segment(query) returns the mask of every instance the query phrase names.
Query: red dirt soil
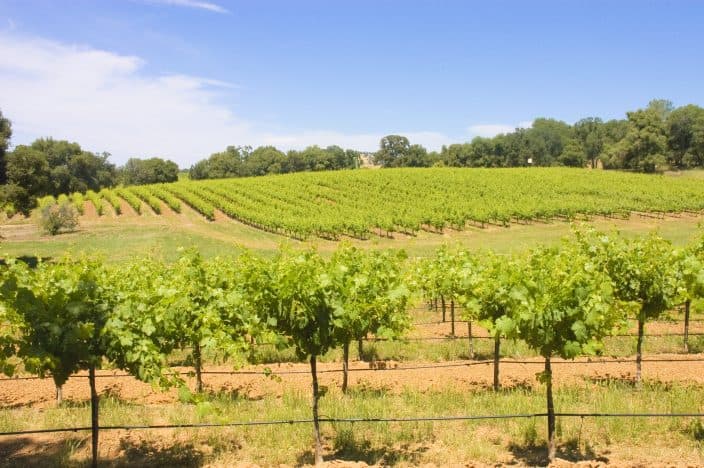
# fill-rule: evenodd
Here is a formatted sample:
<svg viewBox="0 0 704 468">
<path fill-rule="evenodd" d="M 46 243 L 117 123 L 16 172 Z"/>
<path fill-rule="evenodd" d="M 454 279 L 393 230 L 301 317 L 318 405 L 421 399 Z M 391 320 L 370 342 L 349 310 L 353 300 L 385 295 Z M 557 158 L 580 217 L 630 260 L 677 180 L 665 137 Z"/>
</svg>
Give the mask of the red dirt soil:
<svg viewBox="0 0 704 468">
<path fill-rule="evenodd" d="M 400 392 L 405 388 L 428 391 L 452 388 L 456 390 L 478 390 L 490 387 L 493 376 L 492 364 L 484 361 L 406 362 L 382 361 L 378 363 L 351 362 L 350 384 L 381 389 L 391 392 Z M 291 388 L 307 391 L 311 381 L 308 365 L 303 363 L 249 366 L 237 370 L 261 372 L 257 375 L 220 375 L 204 374 L 203 379 L 206 387 L 214 391 L 235 391 L 246 398 L 258 399 L 268 395 L 279 396 Z M 610 380 L 632 381 L 635 376 L 635 362 L 604 363 L 583 358 L 573 361 L 553 360 L 555 386 Z M 704 354 L 686 355 L 660 354 L 645 358 L 643 365 L 643 378 L 650 381 L 704 383 Z M 97 387 L 100 394 L 111 394 L 125 400 L 148 404 L 177 402 L 177 390 L 161 392 L 131 377 L 110 377 L 123 371 L 98 371 Z M 55 405 L 55 391 L 52 379 L 21 380 L 12 379 L 0 381 L 0 407 L 32 406 L 47 407 Z M 500 367 L 502 385 L 506 387 L 537 387 L 536 374 L 544 368 L 541 358 L 528 358 L 529 364 L 502 362 Z M 68 401 L 86 401 L 90 398 L 86 373 L 70 378 L 63 388 L 64 399 Z M 339 389 L 342 377 L 340 363 L 319 363 L 319 384 Z M 228 366 L 210 366 L 205 371 L 228 372 L 234 370 Z M 273 379 L 264 375 L 265 368 L 269 368 L 281 378 Z M 647 362 L 647 359 L 675 359 L 681 362 Z M 194 380 L 186 375 L 189 386 L 194 387 Z M 176 368 L 189 373 L 193 368 Z M 300 373 L 286 374 L 291 371 Z"/>
</svg>

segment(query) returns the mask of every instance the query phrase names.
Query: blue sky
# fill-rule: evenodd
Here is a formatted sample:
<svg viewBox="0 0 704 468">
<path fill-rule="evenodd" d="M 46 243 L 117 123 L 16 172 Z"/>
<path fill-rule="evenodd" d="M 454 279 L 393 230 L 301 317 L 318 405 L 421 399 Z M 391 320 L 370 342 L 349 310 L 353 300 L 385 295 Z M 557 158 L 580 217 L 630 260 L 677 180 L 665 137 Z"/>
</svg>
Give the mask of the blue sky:
<svg viewBox="0 0 704 468">
<path fill-rule="evenodd" d="M 16 145 L 44 136 L 74 140 L 93 151 L 109 151 L 118 164 L 130 157 L 163 156 L 186 166 L 227 146 L 273 144 L 283 149 L 332 144 L 374 151 L 381 136 L 399 132 L 430 148 L 527 125 L 534 117 L 554 117 L 571 123 L 583 117 L 623 118 L 625 111 L 644 106 L 652 98 L 670 98 L 676 105 L 704 103 L 704 2 L 688 1 L 416 1 L 118 0 L 0 0 L 0 110 L 13 121 Z"/>
</svg>

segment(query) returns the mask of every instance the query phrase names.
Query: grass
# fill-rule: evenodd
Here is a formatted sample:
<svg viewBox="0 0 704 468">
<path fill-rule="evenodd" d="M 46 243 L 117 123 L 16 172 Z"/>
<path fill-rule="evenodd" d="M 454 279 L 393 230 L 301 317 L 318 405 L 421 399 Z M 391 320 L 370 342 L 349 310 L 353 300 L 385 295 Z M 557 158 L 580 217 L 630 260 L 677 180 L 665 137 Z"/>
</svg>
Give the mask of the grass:
<svg viewBox="0 0 704 468">
<path fill-rule="evenodd" d="M 81 253 L 101 255 L 114 263 L 145 253 L 170 260 L 176 257 L 178 246 L 196 246 L 206 257 L 236 255 L 245 247 L 265 256 L 273 253 L 282 242 L 298 245 L 314 245 L 324 252 L 332 251 L 338 244 L 323 240 L 301 243 L 254 229 L 226 218 L 210 223 L 185 207 L 183 215 L 124 215 L 118 219 L 109 213 L 98 219 L 83 218 L 78 232 L 52 237 L 42 236 L 31 220 L 14 220 L 1 226 L 1 255 L 50 257 Z M 444 464 L 473 461 L 485 463 L 538 465 L 544 463 L 545 423 L 541 418 L 504 421 L 324 424 L 326 457 L 375 464 Z M 309 424 L 259 427 L 102 433 L 101 455 L 110 465 L 195 466 L 206 464 L 232 465 L 244 461 L 266 465 L 284 464 L 298 465 L 312 462 L 312 436 Z M 704 422 L 685 418 L 592 419 L 562 418 L 558 419 L 559 456 L 575 462 L 583 459 L 622 464 L 668 461 L 704 465 Z M 321 413 L 328 417 L 369 417 L 529 413 L 544 412 L 543 388 L 518 386 L 501 392 L 441 390 L 421 391 L 410 386 L 397 391 L 364 383 L 353 386 L 350 396 L 343 396 L 337 388 L 328 388 L 321 402 Z M 145 405 L 121 400 L 117 394 L 102 396 L 101 425 L 156 424 L 309 418 L 310 394 L 290 388 L 282 394 L 249 399 L 234 392 L 214 392 L 198 402 Z M 586 379 L 582 385 L 559 386 L 555 396 L 558 411 L 636 412 L 704 411 L 704 386 L 648 382 L 640 392 L 621 380 L 598 383 Z M 456 243 L 472 249 L 493 249 L 502 253 L 557 241 L 571 231 L 570 223 L 552 222 L 447 232 L 443 234 L 419 233 L 416 237 L 378 238 L 353 243 L 371 248 L 405 248 L 412 256 L 428 256 L 442 243 Z M 0 466 L 84 466 L 89 453 L 89 434 L 64 435 L 22 439 L 0 437 Z M 437 362 L 469 358 L 468 340 L 464 338 L 450 341 L 408 341 L 365 343 L 365 356 L 380 360 Z M 88 425 L 90 416 L 87 402 L 69 402 L 58 408 L 23 407 L 0 409 L 0 431 Z M 702 234 L 702 217 L 684 216 L 657 219 L 632 216 L 629 220 L 595 218 L 591 224 L 602 230 L 618 229 L 632 235 L 655 231 L 679 246 Z M 681 352 L 681 337 L 646 337 L 644 349 L 645 354 Z M 298 361 L 291 349 L 258 348 L 254 362 L 266 363 Z M 607 338 L 606 356 L 633 356 L 635 337 Z M 524 344 L 506 341 L 501 352 L 508 357 L 533 356 Z M 491 341 L 478 339 L 473 342 L 477 359 L 491 357 Z M 691 352 L 704 352 L 704 336 L 691 337 Z M 439 320 L 437 312 L 417 312 L 413 321 Z M 335 349 L 320 359 L 324 362 L 340 362 L 341 352 Z M 187 362 L 187 352 L 173 355 L 173 361 Z M 703 171 L 685 176 L 704 178 Z M 352 359 L 357 359 L 356 346 L 352 346 Z M 415 330 L 414 336 L 424 336 L 424 330 Z M 460 323 L 457 330 L 464 332 L 465 323 Z M 704 318 L 700 311 L 693 318 Z"/>
<path fill-rule="evenodd" d="M 59 257 L 63 255 L 98 254 L 112 261 L 121 261 L 138 256 L 151 255 L 170 260 L 177 258 L 177 249 L 181 247 L 196 246 L 205 256 L 212 257 L 222 253 L 234 250 L 233 245 L 204 235 L 149 226 L 119 226 L 121 227 L 100 232 L 85 232 L 62 236 L 52 240 L 38 239 L 3 243 L 2 250 L 6 255 L 13 256 L 25 255 L 44 257 Z"/>
<path fill-rule="evenodd" d="M 469 345 L 466 323 L 457 321 L 456 326 L 457 337 L 453 339 L 450 335 L 450 322 L 431 324 L 435 333 L 431 334 L 425 326 L 419 325 L 407 334 L 408 340 L 364 342 L 364 360 L 419 361 L 439 362 L 469 359 Z M 683 338 L 679 336 L 648 336 L 648 333 L 682 333 L 684 323 L 664 320 L 646 323 L 643 350 L 645 354 L 679 353 L 683 352 Z M 704 302 L 694 303 L 691 314 L 689 346 L 691 353 L 704 353 Z M 280 350 L 272 346 L 263 345 L 256 347 L 253 357 L 253 363 L 265 364 L 284 362 L 300 362 L 293 350 L 288 348 Z M 606 338 L 605 343 L 604 356 L 615 357 L 626 357 L 635 355 L 636 336 L 614 336 Z M 479 337 L 487 334 L 478 323 L 473 324 L 473 348 L 476 359 L 493 359 L 493 340 Z M 533 357 L 538 355 L 521 341 L 503 340 L 501 347 L 502 357 L 512 358 Z M 412 311 L 412 319 L 414 323 L 426 324 L 440 321 L 441 313 L 420 308 Z M 320 358 L 320 362 L 342 362 L 342 352 L 338 349 L 333 349 Z M 357 346 L 353 344 L 350 348 L 351 359 L 359 359 Z M 682 320 L 682 315 L 674 310 L 671 315 L 672 320 Z M 633 321 L 631 328 L 623 332 L 635 333 L 637 327 Z M 183 356 L 179 354 L 174 356 L 175 362 L 182 362 Z M 459 309 L 456 316 L 460 316 Z"/>
<path fill-rule="evenodd" d="M 410 362 L 416 361 L 431 362 L 439 362 L 469 359 L 469 340 L 465 339 L 442 340 L 425 342 L 407 341 L 364 343 L 365 361 L 387 361 Z M 265 364 L 295 362 L 301 362 L 292 349 L 277 350 L 270 346 L 261 346 L 255 351 L 252 362 L 256 364 Z M 648 337 L 644 340 L 643 351 L 646 355 L 683 352 L 682 337 Z M 606 339 L 604 357 L 623 358 L 633 356 L 636 348 L 636 337 L 611 337 Z M 537 357 L 536 353 L 531 350 L 521 341 L 505 340 L 502 344 L 501 355 L 505 358 Z M 491 360 L 493 356 L 493 341 L 486 339 L 474 339 L 474 360 Z M 690 353 L 704 353 L 704 336 L 692 336 L 690 340 Z M 341 362 L 342 352 L 335 348 L 320 358 L 320 362 Z M 350 358 L 354 360 L 360 359 L 356 349 L 350 349 Z M 183 362 L 177 357 L 174 362 Z"/>
<path fill-rule="evenodd" d="M 181 215 L 124 215 L 118 218 L 108 215 L 95 219 L 81 219 L 81 224 L 76 232 L 52 236 L 42 236 L 33 219 L 15 220 L 0 226 L 0 233 L 4 238 L 0 246 L 0 254 L 7 256 L 25 256 L 56 257 L 66 254 L 81 254 L 100 255 L 113 262 L 123 261 L 138 255 L 156 255 L 169 261 L 177 257 L 177 248 L 196 246 L 206 257 L 238 255 L 242 248 L 250 249 L 262 255 L 272 255 L 283 243 L 298 246 L 315 246 L 324 253 L 336 249 L 337 243 L 320 239 L 304 242 L 295 241 L 278 235 L 258 230 L 229 219 L 221 219 L 210 223 L 186 207 Z M 538 223 L 527 225 L 513 225 L 509 227 L 469 228 L 464 231 L 448 231 L 444 234 L 421 232 L 416 237 L 400 236 L 394 239 L 375 237 L 367 241 L 352 240 L 354 244 L 368 248 L 404 248 L 411 256 L 428 256 L 443 244 L 458 244 L 471 249 L 492 249 L 499 252 L 519 251 L 541 244 L 553 244 L 571 233 L 571 223 L 556 221 L 549 223 Z M 617 229 L 631 235 L 644 234 L 655 230 L 677 245 L 684 245 L 702 234 L 701 224 L 704 217 L 684 215 L 663 219 L 644 218 L 633 216 L 628 220 L 594 218 L 590 224 L 603 231 Z"/>
<path fill-rule="evenodd" d="M 402 465 L 468 463 L 544 465 L 546 423 L 543 418 L 431 422 L 323 423 L 326 458 L 385 465 Z M 227 466 L 245 462 L 269 466 L 281 464 L 294 465 L 312 463 L 312 430 L 310 424 L 290 424 L 270 426 L 101 432 L 101 456 L 108 466 L 142 465 L 157 466 Z M 544 413 L 544 387 L 534 381 L 508 380 L 500 393 L 488 392 L 483 385 L 457 388 L 450 386 L 421 388 L 412 380 L 391 384 L 360 378 L 351 386 L 348 395 L 343 395 L 336 384 L 322 387 L 321 414 L 329 418 L 372 418 Z M 562 418 L 558 418 L 558 456 L 571 461 L 587 460 L 617 464 L 643 464 L 671 462 L 699 465 L 704 463 L 704 421 L 690 418 Z M 223 386 L 194 398 L 184 398 L 179 402 L 143 404 L 141 400 L 123 400 L 119 389 L 102 392 L 100 425 L 223 423 L 235 421 L 310 419 L 310 398 L 306 386 L 283 386 L 281 393 L 266 386 L 264 392 L 252 394 Z M 704 385 L 692 383 L 664 383 L 648 380 L 640 391 L 627 379 L 596 379 L 585 377 L 557 386 L 555 396 L 557 412 L 637 413 L 642 412 L 704 412 Z M 66 434 L 45 439 L 0 437 L 0 466 L 86 466 L 89 455 L 89 433 Z M 89 425 L 90 415 L 88 400 L 67 399 L 61 407 L 22 406 L 0 409 L 0 432 Z M 467 339 L 448 342 L 366 343 L 365 352 L 380 359 L 440 361 L 467 357 Z M 679 338 L 646 338 L 646 353 L 681 350 Z M 607 345 L 607 355 L 633 355 L 634 338 L 614 338 Z M 263 346 L 259 359 L 268 362 L 296 360 L 291 350 L 277 351 Z M 507 342 L 503 348 L 506 356 L 523 357 L 532 355 L 522 344 Z M 438 312 L 417 309 L 414 322 L 438 320 Z M 488 340 L 476 340 L 476 352 L 488 356 L 491 350 Z M 320 360 L 339 362 L 340 352 L 335 349 Z M 173 356 L 180 363 L 187 363 L 186 352 Z M 692 318 L 700 321 L 704 316 L 697 306 Z M 704 348 L 704 340 L 698 337 L 697 346 Z M 352 346 L 352 359 L 356 359 L 356 346 Z"/>
<path fill-rule="evenodd" d="M 83 253 L 102 256 L 112 262 L 120 262 L 136 256 L 152 255 L 171 261 L 178 256 L 177 248 L 195 246 L 207 257 L 237 255 L 242 249 L 237 244 L 238 239 L 247 239 L 246 247 L 254 248 L 261 253 L 273 252 L 281 240 L 270 235 L 227 220 L 217 223 L 211 223 L 189 210 L 184 210 L 183 216 L 137 216 L 116 218 L 108 216 L 88 221 L 84 220 L 76 232 L 51 237 L 42 235 L 34 225 L 32 218 L 7 224 L 1 229 L 5 238 L 0 247 L 2 255 L 17 256 L 58 257 L 62 255 L 74 255 Z"/>
<path fill-rule="evenodd" d="M 378 423 L 324 423 L 323 430 L 327 457 L 373 464 L 403 464 L 469 462 L 538 464 L 543 462 L 546 427 L 543 418 L 505 420 Z M 235 428 L 101 433 L 106 445 L 101 455 L 116 464 L 163 461 L 182 466 L 194 462 L 226 465 L 244 461 L 266 465 L 311 463 L 312 430 L 309 424 Z M 615 463 L 639 461 L 645 463 L 656 460 L 695 464 L 704 462 L 700 422 L 689 418 L 566 418 L 558 418 L 558 435 L 561 457 L 574 461 L 585 459 Z M 396 393 L 377 388 L 357 387 L 347 397 L 331 387 L 321 399 L 321 413 L 330 418 L 369 417 L 406 417 L 545 413 L 543 387 L 532 390 L 517 388 L 496 393 L 484 391 L 458 392 L 452 389 L 424 392 L 407 387 Z M 269 396 L 253 401 L 225 393 L 215 394 L 199 404 L 175 404 L 152 406 L 129 404 L 112 397 L 102 398 L 101 424 L 150 424 L 220 423 L 231 421 L 309 419 L 310 394 L 299 391 L 286 391 L 281 397 Z M 558 388 L 554 396 L 557 412 L 684 412 L 703 411 L 704 387 L 695 385 L 648 383 L 640 391 L 624 383 L 597 384 L 586 381 L 583 385 Z M 24 430 L 42 427 L 86 426 L 91 415 L 86 403 L 49 409 L 23 408 L 0 411 L 0 429 L 5 430 Z M 84 461 L 88 448 L 74 441 L 75 449 L 68 457 L 74 463 Z M 120 450 L 115 450 L 115 437 L 119 437 Z M 62 452 L 56 455 L 66 458 L 67 454 Z"/>
<path fill-rule="evenodd" d="M 124 203 L 123 215 L 116 216 L 112 207 L 105 203 L 105 215 L 97 216 L 90 202 L 86 202 L 86 215 L 80 217 L 80 225 L 76 232 L 52 236 L 42 235 L 35 222 L 36 216 L 24 220 L 20 215 L 0 222 L 0 256 L 55 257 L 63 255 L 84 253 L 103 256 L 110 261 L 118 262 L 134 256 L 150 254 L 170 260 L 176 257 L 178 247 L 197 247 L 206 257 L 238 255 L 242 248 L 251 249 L 262 255 L 271 255 L 283 243 L 301 246 L 315 246 L 323 252 L 333 251 L 338 243 L 318 238 L 303 242 L 253 228 L 219 214 L 216 221 L 209 222 L 184 204 L 182 212 L 178 215 L 163 205 L 161 215 L 156 215 L 145 206 L 142 214 L 138 215 Z M 442 244 L 459 244 L 471 249 L 491 249 L 501 252 L 522 250 L 540 244 L 550 244 L 571 233 L 571 224 L 563 221 L 537 221 L 527 224 L 513 224 L 509 227 L 488 226 L 484 229 L 469 227 L 462 231 L 447 230 L 442 234 L 420 231 L 414 236 L 394 234 L 395 238 L 373 235 L 366 241 L 350 239 L 354 244 L 369 248 L 403 248 L 413 256 L 429 256 Z M 704 216 L 683 213 L 659 219 L 634 214 L 627 220 L 594 216 L 589 223 L 602 230 L 618 229 L 627 234 L 641 234 L 656 231 L 677 245 L 684 245 L 695 237 L 702 235 Z M 704 170 L 672 173 L 672 179 L 678 178 L 698 180 L 704 178 Z M 295 177 L 332 177 L 336 174 L 309 175 L 295 175 Z M 261 180 L 257 178 L 237 182 L 257 184 Z M 619 174 L 605 173 L 599 175 L 613 177 Z M 180 180 L 187 178 L 186 174 L 180 173 Z M 267 180 L 278 181 L 277 176 Z"/>
</svg>

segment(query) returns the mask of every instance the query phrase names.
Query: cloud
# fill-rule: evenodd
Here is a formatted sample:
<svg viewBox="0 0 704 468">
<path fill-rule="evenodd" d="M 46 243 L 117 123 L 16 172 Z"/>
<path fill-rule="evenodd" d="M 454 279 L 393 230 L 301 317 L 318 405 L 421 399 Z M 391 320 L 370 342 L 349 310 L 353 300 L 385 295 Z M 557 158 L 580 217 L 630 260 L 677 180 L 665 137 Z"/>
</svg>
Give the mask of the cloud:
<svg viewBox="0 0 704 468">
<path fill-rule="evenodd" d="M 383 135 L 394 133 L 406 135 L 414 143 L 419 143 L 430 149 L 439 149 L 441 145 L 453 142 L 448 136 L 435 132 L 405 132 L 400 130 L 381 133 L 348 133 L 319 129 L 292 132 L 284 129 L 274 132 L 243 119 L 223 104 L 222 96 L 237 85 L 211 79 L 181 74 L 153 75 L 145 73 L 145 61 L 139 57 L 41 39 L 0 32 L 0 109 L 13 123 L 13 145 L 25 144 L 44 136 L 75 141 L 90 151 L 107 151 L 113 155 L 112 161 L 120 165 L 131 157 L 165 157 L 173 160 L 183 167 L 188 167 L 197 161 L 232 144 L 274 145 L 282 149 L 300 149 L 313 144 L 325 146 L 334 144 L 363 151 L 375 151 Z"/>
<path fill-rule="evenodd" d="M 223 7 L 217 4 L 211 2 L 194 0 L 146 0 L 147 2 L 155 4 L 161 4 L 173 6 L 177 6 L 200 9 L 223 14 L 229 13 L 229 11 Z"/>
<path fill-rule="evenodd" d="M 499 124 L 483 124 L 473 125 L 468 128 L 469 133 L 473 136 L 488 137 L 493 137 L 499 134 L 511 133 L 517 128 L 529 128 L 533 125 L 531 121 L 522 121 L 515 125 Z"/>
<path fill-rule="evenodd" d="M 116 162 L 121 163 L 130 157 L 158 156 L 169 157 L 184 166 L 251 134 L 250 125 L 217 103 L 217 95 L 231 85 L 198 77 L 183 75 L 150 76 L 143 73 L 144 61 L 138 57 L 122 55 L 90 48 L 71 46 L 47 40 L 4 35 L 0 34 L 0 102 L 3 112 L 13 123 L 13 144 L 26 143 L 42 135 L 75 141 L 92 151 L 107 151 L 113 154 Z"/>
</svg>

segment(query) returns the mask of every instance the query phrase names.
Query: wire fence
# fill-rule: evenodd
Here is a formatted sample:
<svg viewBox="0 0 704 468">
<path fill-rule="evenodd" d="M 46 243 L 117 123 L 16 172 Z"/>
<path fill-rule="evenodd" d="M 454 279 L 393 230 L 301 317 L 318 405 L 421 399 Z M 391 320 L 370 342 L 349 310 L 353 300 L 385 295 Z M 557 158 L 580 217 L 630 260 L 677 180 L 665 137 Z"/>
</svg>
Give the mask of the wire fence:
<svg viewBox="0 0 704 468">
<path fill-rule="evenodd" d="M 387 342 L 391 341 L 403 343 L 404 342 L 441 341 L 467 340 L 471 337 L 467 335 L 447 335 L 445 336 L 406 337 L 405 338 L 395 339 L 375 337 L 369 337 L 362 340 L 368 342 Z M 684 337 L 685 333 L 667 332 L 661 333 L 652 333 L 644 335 L 644 338 Z M 607 338 L 632 337 L 637 337 L 638 333 L 619 333 L 607 337 Z M 471 338 L 479 340 L 494 340 L 495 337 L 483 335 L 476 336 L 472 335 Z M 686 335 L 692 337 L 704 336 L 704 332 L 689 332 Z M 258 344 L 262 346 L 272 346 L 277 344 L 275 343 L 263 342 Z"/>
<path fill-rule="evenodd" d="M 426 326 L 447 324 L 447 325 L 451 324 L 452 320 L 432 320 L 434 321 L 415 322 L 411 324 L 414 326 Z M 661 320 L 648 323 L 669 324 L 671 325 L 676 324 L 683 323 L 686 321 L 683 319 L 672 319 L 670 320 Z M 689 324 L 696 323 L 704 323 L 704 318 L 700 319 L 689 319 Z M 457 323 L 468 323 L 469 321 L 465 320 L 461 320 L 455 319 L 454 322 Z M 472 321 L 472 323 L 479 323 L 476 321 Z"/>
<path fill-rule="evenodd" d="M 458 334 L 454 335 L 448 334 L 449 335 L 437 336 L 405 337 L 396 339 L 379 337 L 366 337 L 361 340 L 369 343 L 383 342 L 394 342 L 399 343 L 410 342 L 468 340 L 470 337 L 467 335 L 462 335 Z M 644 335 L 645 338 L 685 337 L 685 335 L 692 338 L 704 336 L 704 332 L 697 331 L 688 333 L 674 332 L 650 333 Z M 251 343 L 251 346 L 258 347 L 265 347 L 278 346 L 282 343 L 264 341 Z M 614 338 L 637 337 L 638 333 L 619 333 L 608 336 L 607 338 Z M 472 335 L 471 338 L 477 340 L 494 340 L 494 337 L 481 334 L 483 335 Z M 182 349 L 189 349 L 188 346 Z"/>
<path fill-rule="evenodd" d="M 472 421 L 515 419 L 546 418 L 549 413 L 524 413 L 522 414 L 482 415 L 441 416 L 416 417 L 366 418 L 351 417 L 345 418 L 319 418 L 317 422 L 324 423 L 398 423 Z M 281 420 L 239 421 L 219 423 L 170 424 L 152 425 L 120 425 L 100 426 L 99 431 L 121 430 L 125 431 L 142 430 L 237 427 L 306 424 L 312 424 L 314 419 L 292 419 L 288 420 Z M 704 413 L 607 413 L 593 412 L 585 413 L 563 412 L 556 412 L 554 417 L 603 418 L 704 418 Z M 92 431 L 92 426 L 80 426 L 72 427 L 0 432 L 0 436 L 13 436 L 54 433 Z"/>
</svg>

